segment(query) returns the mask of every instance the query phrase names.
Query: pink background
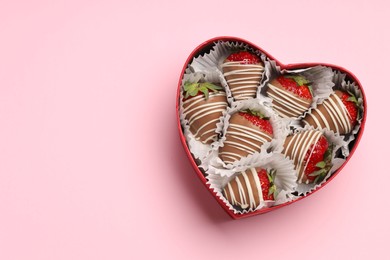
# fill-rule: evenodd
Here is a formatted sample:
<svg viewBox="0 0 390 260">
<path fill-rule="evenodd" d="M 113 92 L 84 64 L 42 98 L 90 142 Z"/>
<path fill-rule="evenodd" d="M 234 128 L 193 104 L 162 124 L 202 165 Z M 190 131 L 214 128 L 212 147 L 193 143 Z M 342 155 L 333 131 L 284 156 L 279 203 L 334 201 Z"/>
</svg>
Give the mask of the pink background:
<svg viewBox="0 0 390 260">
<path fill-rule="evenodd" d="M 162 1 L 0 1 L 0 259 L 162 259 L 230 259 L 358 259 L 389 258 L 388 246 L 390 210 L 388 201 L 389 167 L 385 167 L 390 143 L 380 128 L 389 102 L 388 65 L 390 58 L 390 6 L 386 0 L 356 1 L 247 1 Z M 337 178 L 324 189 L 303 201 L 267 214 L 237 221 L 232 221 L 203 186 L 189 164 L 179 141 L 175 118 L 175 95 L 180 72 L 188 55 L 197 45 L 210 38 L 222 35 L 230 35 L 244 38 L 260 46 L 284 63 L 320 61 L 340 65 L 352 71 L 365 87 L 369 108 L 365 134 L 353 158 Z"/>
</svg>

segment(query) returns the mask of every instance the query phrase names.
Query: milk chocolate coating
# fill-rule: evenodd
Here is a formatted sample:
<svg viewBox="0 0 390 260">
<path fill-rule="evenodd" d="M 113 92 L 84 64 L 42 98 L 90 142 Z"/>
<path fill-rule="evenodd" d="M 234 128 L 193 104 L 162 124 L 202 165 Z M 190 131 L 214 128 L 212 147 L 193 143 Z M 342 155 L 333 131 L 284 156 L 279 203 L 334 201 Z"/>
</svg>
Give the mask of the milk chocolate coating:
<svg viewBox="0 0 390 260">
<path fill-rule="evenodd" d="M 297 171 L 298 176 L 298 183 L 308 183 L 313 182 L 308 179 L 304 173 L 306 165 L 305 164 L 304 159 L 307 153 L 314 144 L 316 144 L 322 135 L 322 133 L 316 130 L 310 130 L 308 131 L 300 132 L 293 135 L 287 137 L 283 145 L 284 149 L 282 152 L 286 157 L 292 160 L 295 166 L 295 170 Z"/>
<path fill-rule="evenodd" d="M 241 64 L 238 62 L 232 62 L 225 60 L 222 66 L 222 70 L 229 87 L 235 100 L 244 100 L 256 97 L 257 89 L 261 80 L 264 69 L 264 65 L 262 62 L 255 64 Z"/>
<path fill-rule="evenodd" d="M 226 93 L 222 91 L 216 92 L 210 92 L 207 101 L 203 95 L 199 95 L 188 99 L 183 101 L 183 110 L 185 117 L 189 122 L 190 130 L 196 139 L 204 143 L 210 144 L 217 139 L 218 135 L 215 131 L 220 118 L 227 107 L 227 102 Z"/>
<path fill-rule="evenodd" d="M 351 132 L 353 128 L 349 118 L 348 112 L 342 102 L 341 97 L 343 93 L 340 91 L 336 90 L 330 97 L 320 104 L 308 114 L 307 114 L 303 120 L 302 120 L 304 124 L 313 126 L 320 129 L 326 128 L 340 134 L 347 134 Z"/>
<path fill-rule="evenodd" d="M 226 132 L 226 139 L 224 142 L 224 146 L 219 148 L 219 156 L 224 162 L 228 164 L 241 159 L 241 158 L 260 151 L 262 145 L 267 142 L 272 141 L 273 135 L 267 133 L 262 131 L 259 127 L 253 124 L 238 113 L 234 113 L 231 117 L 229 121 L 229 125 Z"/>
<path fill-rule="evenodd" d="M 281 85 L 277 79 L 275 79 L 268 83 L 268 87 L 266 91 L 267 96 L 271 97 L 274 110 L 278 113 L 278 115 L 284 118 L 291 117 L 298 117 L 304 113 L 310 106 L 312 102 L 312 99 L 309 100 L 301 97 L 292 92 L 288 91 Z"/>
<path fill-rule="evenodd" d="M 260 168 L 252 168 L 245 171 L 238 175 L 227 184 L 222 191 L 224 197 L 228 200 L 231 205 L 239 207 L 241 209 L 250 209 L 254 210 L 259 206 L 261 201 L 264 201 L 263 197 L 259 178 L 257 172 L 261 170 Z"/>
</svg>

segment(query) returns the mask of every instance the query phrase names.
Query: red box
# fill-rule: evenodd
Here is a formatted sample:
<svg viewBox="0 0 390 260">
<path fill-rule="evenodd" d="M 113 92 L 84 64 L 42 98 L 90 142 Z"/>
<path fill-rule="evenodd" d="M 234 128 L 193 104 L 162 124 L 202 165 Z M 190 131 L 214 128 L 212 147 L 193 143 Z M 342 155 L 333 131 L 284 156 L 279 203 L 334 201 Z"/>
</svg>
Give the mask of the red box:
<svg viewBox="0 0 390 260">
<path fill-rule="evenodd" d="M 234 219 L 238 219 L 265 213 L 283 207 L 301 200 L 321 189 L 338 175 L 353 155 L 362 137 L 364 129 L 367 113 L 367 103 L 363 88 L 355 75 L 346 69 L 336 65 L 323 63 L 313 63 L 283 64 L 261 48 L 254 44 L 246 40 L 240 38 L 227 36 L 221 36 L 206 41 L 193 50 L 187 59 L 184 65 L 179 79 L 177 92 L 176 105 L 176 117 L 179 134 L 184 150 L 188 157 L 196 173 L 201 181 L 226 212 Z M 318 65 L 322 65 L 339 71 L 343 73 L 360 88 L 362 94 L 364 111 L 362 117 L 361 127 L 351 144 L 352 144 L 349 155 L 343 165 L 330 176 L 324 184 L 312 192 L 305 196 L 289 202 L 268 208 L 263 208 L 253 212 L 242 214 L 236 214 L 228 208 L 228 206 L 220 199 L 216 196 L 215 192 L 210 189 L 205 177 L 197 165 L 187 145 L 186 140 L 183 134 L 182 127 L 180 121 L 179 109 L 180 103 L 180 90 L 184 73 L 187 67 L 191 62 L 193 58 L 208 52 L 217 41 L 226 41 L 243 43 L 254 49 L 258 50 L 267 56 L 270 60 L 274 60 L 281 69 L 299 69 L 311 67 Z"/>
</svg>

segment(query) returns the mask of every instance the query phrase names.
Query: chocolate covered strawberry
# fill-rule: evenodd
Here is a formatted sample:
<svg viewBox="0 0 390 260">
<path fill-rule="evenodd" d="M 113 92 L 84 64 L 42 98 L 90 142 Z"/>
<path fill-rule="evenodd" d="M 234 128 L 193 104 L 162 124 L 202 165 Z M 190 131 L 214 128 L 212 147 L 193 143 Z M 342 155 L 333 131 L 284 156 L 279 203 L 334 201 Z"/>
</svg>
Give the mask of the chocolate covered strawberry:
<svg viewBox="0 0 390 260">
<path fill-rule="evenodd" d="M 226 111 L 227 105 L 226 93 L 223 91 L 221 86 L 207 82 L 203 83 L 190 83 L 188 82 L 184 84 L 184 98 L 182 102 L 183 106 L 183 112 L 188 122 L 191 132 L 198 141 L 209 144 L 216 140 L 218 136 L 216 132 L 217 124 L 224 111 Z"/>
<path fill-rule="evenodd" d="M 351 132 L 356 124 L 358 116 L 359 110 L 358 102 L 355 96 L 351 93 L 343 91 L 337 90 L 331 94 L 329 98 L 325 100 L 314 109 L 302 120 L 304 124 L 313 126 L 316 128 L 326 128 L 340 134 L 347 134 Z"/>
<path fill-rule="evenodd" d="M 245 100 L 256 96 L 257 89 L 260 83 L 264 69 L 264 64 L 257 55 L 254 54 L 247 51 L 240 51 L 235 53 L 234 53 L 227 57 L 221 66 L 224 76 L 231 91 L 232 95 L 235 100 Z"/>
<path fill-rule="evenodd" d="M 312 102 L 313 98 L 310 83 L 304 76 L 300 75 L 282 75 L 268 83 L 268 87 L 266 91 L 266 95 L 272 99 L 272 104 L 274 109 L 281 117 L 286 118 L 290 117 L 294 118 L 299 116 L 303 114 L 310 106 Z"/>
<path fill-rule="evenodd" d="M 273 128 L 269 119 L 257 111 L 245 110 L 233 114 L 229 120 L 229 125 L 225 134 L 226 139 L 223 144 L 223 146 L 219 148 L 219 156 L 226 164 L 230 164 L 241 159 L 241 158 L 260 151 L 262 145 L 267 142 L 271 141 L 273 137 Z"/>
<path fill-rule="evenodd" d="M 272 169 L 267 171 L 266 169 L 256 168 L 250 168 L 249 170 L 243 171 L 239 174 L 233 179 L 223 188 L 222 192 L 224 197 L 228 200 L 231 205 L 235 207 L 239 210 L 254 210 L 259 206 L 261 202 L 268 201 L 274 201 L 276 196 L 276 187 L 274 181 L 276 171 Z"/>
<path fill-rule="evenodd" d="M 320 131 L 314 130 L 310 130 L 308 131 L 300 132 L 287 137 L 284 144 L 283 154 L 284 154 L 293 161 L 298 175 L 298 183 L 319 183 L 324 180 L 332 166 L 332 155 L 333 145 L 329 143 L 325 136 Z"/>
</svg>

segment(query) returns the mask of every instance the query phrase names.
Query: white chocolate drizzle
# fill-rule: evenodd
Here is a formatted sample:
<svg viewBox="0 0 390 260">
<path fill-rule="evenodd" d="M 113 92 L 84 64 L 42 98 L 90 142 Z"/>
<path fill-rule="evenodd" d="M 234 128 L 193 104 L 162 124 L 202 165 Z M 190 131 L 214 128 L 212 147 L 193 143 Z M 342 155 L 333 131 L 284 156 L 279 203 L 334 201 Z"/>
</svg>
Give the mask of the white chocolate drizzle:
<svg viewBox="0 0 390 260">
<path fill-rule="evenodd" d="M 187 119 L 189 124 L 193 124 L 197 121 L 210 114 L 218 113 L 222 113 L 226 110 L 227 102 L 217 102 L 205 103 L 200 105 L 198 104 L 206 101 L 203 95 L 199 95 L 191 98 L 183 102 L 183 108 L 184 106 L 183 113 L 186 115 L 192 113 Z M 201 137 L 209 135 L 211 133 L 215 132 L 215 128 L 210 129 L 206 131 L 201 131 L 206 127 L 211 124 L 215 125 L 219 122 L 220 118 L 216 118 L 209 121 L 201 126 L 197 130 L 194 134 L 196 140 L 199 140 Z M 220 96 L 226 97 L 226 94 L 223 92 L 215 92 L 209 93 L 209 99 L 215 97 L 222 97 Z M 204 142 L 206 143 L 216 137 L 216 133 L 209 136 Z"/>
<path fill-rule="evenodd" d="M 221 66 L 224 72 L 223 74 L 225 78 L 235 100 L 243 100 L 255 97 L 256 96 L 257 88 L 259 85 L 261 80 L 261 76 L 265 68 L 260 64 L 241 64 L 240 62 L 232 61 L 234 62 L 226 61 Z M 235 67 L 238 69 L 233 69 Z"/>
<path fill-rule="evenodd" d="M 312 131 L 307 131 L 296 134 L 292 137 L 285 148 L 284 153 L 289 155 L 291 160 L 293 160 L 298 176 L 298 183 L 302 183 L 307 164 L 310 160 L 313 151 L 310 151 L 310 154 L 305 164 L 304 160 L 307 153 L 312 145 L 316 144 L 323 134 L 319 131 L 314 131 L 310 130 Z M 309 183 L 308 179 L 305 183 Z"/>
<path fill-rule="evenodd" d="M 244 209 L 254 209 L 258 207 L 260 203 L 264 201 L 261 185 L 258 175 L 255 168 L 251 168 L 246 171 L 243 171 L 224 187 L 223 194 L 228 201 L 234 206 L 238 206 Z M 234 190 L 231 183 L 235 182 L 237 186 L 237 194 L 235 194 Z M 256 198 L 255 195 L 257 192 L 258 196 Z M 255 189 L 252 188 L 254 185 Z"/>
<path fill-rule="evenodd" d="M 321 104 L 317 108 L 313 109 L 311 113 L 306 116 L 313 119 L 314 123 L 314 127 L 326 128 L 334 131 L 338 133 L 348 133 L 352 131 L 352 125 L 350 121 L 350 116 L 340 97 L 333 93 L 333 94 Z M 302 121 L 308 125 L 312 125 L 305 119 Z M 330 122 L 332 122 L 334 126 L 332 129 Z M 323 109 L 319 109 L 322 107 Z"/>
<path fill-rule="evenodd" d="M 303 98 L 298 97 L 292 93 L 284 89 L 277 87 L 268 82 L 268 88 L 267 95 L 272 98 L 272 102 L 274 110 L 282 117 L 296 117 L 303 114 L 309 107 L 311 103 L 310 101 Z"/>
<path fill-rule="evenodd" d="M 228 128 L 227 135 L 229 135 L 229 139 L 224 142 L 224 145 L 228 145 L 237 149 L 245 152 L 249 155 L 260 151 L 260 146 L 258 144 L 262 144 L 267 142 L 271 140 L 272 136 L 269 134 L 264 132 L 259 129 L 255 129 L 238 124 L 231 123 Z M 223 151 L 219 153 L 225 157 L 225 163 L 232 163 L 242 158 L 241 154 L 231 152 Z"/>
</svg>

